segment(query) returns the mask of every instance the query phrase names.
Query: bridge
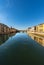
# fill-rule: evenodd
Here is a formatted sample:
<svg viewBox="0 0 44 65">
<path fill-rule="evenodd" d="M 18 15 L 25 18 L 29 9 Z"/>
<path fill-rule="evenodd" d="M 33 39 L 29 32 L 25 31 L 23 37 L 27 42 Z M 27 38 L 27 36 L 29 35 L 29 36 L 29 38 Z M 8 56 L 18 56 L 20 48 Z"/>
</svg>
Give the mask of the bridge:
<svg viewBox="0 0 44 65">
<path fill-rule="evenodd" d="M 19 32 L 23 32 L 23 33 L 28 31 L 26 30 L 19 30 Z"/>
</svg>

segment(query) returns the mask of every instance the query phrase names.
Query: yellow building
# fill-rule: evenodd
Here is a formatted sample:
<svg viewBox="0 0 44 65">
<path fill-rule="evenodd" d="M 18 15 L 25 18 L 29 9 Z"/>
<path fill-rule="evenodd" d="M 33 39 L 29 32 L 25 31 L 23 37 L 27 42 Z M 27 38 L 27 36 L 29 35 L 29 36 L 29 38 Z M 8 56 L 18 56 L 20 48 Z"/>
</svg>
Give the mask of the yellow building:
<svg viewBox="0 0 44 65">
<path fill-rule="evenodd" d="M 37 25 L 35 31 L 38 32 L 44 32 L 44 23 L 42 24 Z"/>
</svg>

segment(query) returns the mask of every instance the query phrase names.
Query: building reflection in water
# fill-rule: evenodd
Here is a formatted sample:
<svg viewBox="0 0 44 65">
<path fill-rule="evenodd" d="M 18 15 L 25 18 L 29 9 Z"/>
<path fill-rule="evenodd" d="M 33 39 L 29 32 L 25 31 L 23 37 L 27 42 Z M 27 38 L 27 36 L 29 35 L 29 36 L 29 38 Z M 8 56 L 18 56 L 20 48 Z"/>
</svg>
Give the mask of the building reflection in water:
<svg viewBox="0 0 44 65">
<path fill-rule="evenodd" d="M 28 34 L 31 38 L 43 46 L 44 46 L 44 37 L 39 36 L 32 34 Z"/>
<path fill-rule="evenodd" d="M 8 37 L 13 37 L 11 36 L 15 35 L 15 32 L 14 34 L 2 35 L 0 35 L 0 45 L 4 43 L 6 42 L 4 41 L 6 41 L 10 38 Z"/>
</svg>

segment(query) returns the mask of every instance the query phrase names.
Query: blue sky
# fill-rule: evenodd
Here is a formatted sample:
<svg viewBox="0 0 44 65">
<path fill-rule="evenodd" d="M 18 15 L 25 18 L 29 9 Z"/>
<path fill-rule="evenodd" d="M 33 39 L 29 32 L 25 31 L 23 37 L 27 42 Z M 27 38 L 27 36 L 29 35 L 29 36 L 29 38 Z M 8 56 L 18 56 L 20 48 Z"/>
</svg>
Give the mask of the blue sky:
<svg viewBox="0 0 44 65">
<path fill-rule="evenodd" d="M 0 0 L 0 22 L 5 24 L 9 26 L 10 28 L 11 26 L 16 28 L 19 29 L 27 29 L 25 28 L 31 27 L 35 25 L 37 25 L 41 23 L 44 23 L 44 0 Z"/>
</svg>

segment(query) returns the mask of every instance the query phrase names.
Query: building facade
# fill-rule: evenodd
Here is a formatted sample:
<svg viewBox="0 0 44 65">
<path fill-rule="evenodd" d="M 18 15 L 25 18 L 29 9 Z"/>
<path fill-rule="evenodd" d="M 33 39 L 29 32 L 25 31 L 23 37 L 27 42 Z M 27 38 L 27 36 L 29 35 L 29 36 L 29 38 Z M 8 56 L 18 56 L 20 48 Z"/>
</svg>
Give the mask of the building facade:
<svg viewBox="0 0 44 65">
<path fill-rule="evenodd" d="M 0 34 L 4 34 L 15 33 L 16 31 L 16 29 L 14 28 L 9 28 L 7 25 L 0 23 Z"/>
<path fill-rule="evenodd" d="M 34 27 L 29 27 L 27 30 L 27 32 L 34 32 L 34 28 L 36 27 L 32 26 Z"/>
<path fill-rule="evenodd" d="M 7 25 L 0 23 L 0 34 L 5 34 L 9 33 L 9 27 Z"/>
<path fill-rule="evenodd" d="M 10 33 L 16 33 L 16 29 L 11 27 L 10 29 Z"/>
<path fill-rule="evenodd" d="M 34 31 L 39 32 L 44 32 L 44 23 L 42 24 L 40 24 L 36 26 L 36 30 Z"/>
<path fill-rule="evenodd" d="M 27 32 L 37 32 L 44 33 L 44 23 L 40 24 L 36 26 L 30 27 L 27 29 Z"/>
</svg>

